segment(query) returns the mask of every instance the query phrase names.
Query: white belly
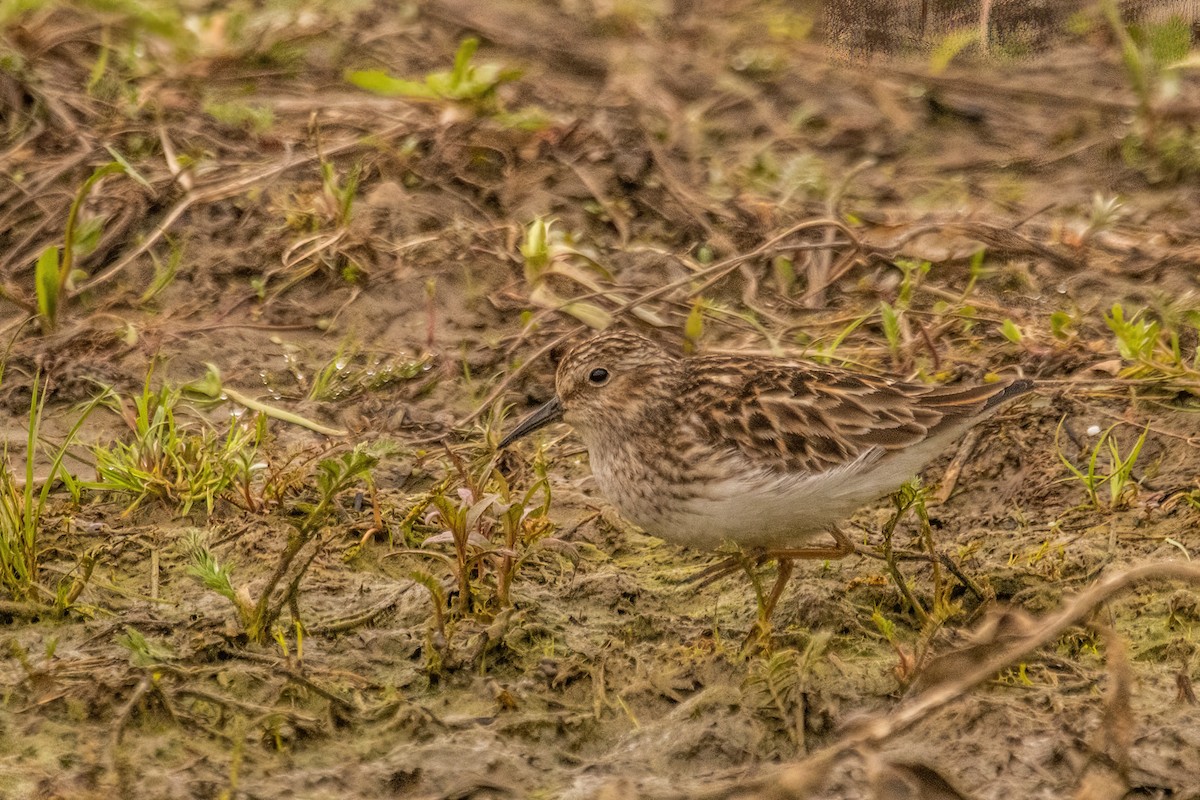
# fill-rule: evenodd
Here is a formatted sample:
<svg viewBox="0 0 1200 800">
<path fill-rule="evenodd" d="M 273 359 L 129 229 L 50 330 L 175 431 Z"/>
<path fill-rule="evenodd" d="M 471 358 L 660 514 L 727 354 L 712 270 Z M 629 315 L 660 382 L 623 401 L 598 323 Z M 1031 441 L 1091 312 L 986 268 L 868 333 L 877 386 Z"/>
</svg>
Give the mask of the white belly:
<svg viewBox="0 0 1200 800">
<path fill-rule="evenodd" d="M 683 545 L 712 549 L 729 540 L 745 547 L 760 546 L 774 548 L 801 547 L 853 513 L 858 508 L 896 490 L 949 442 L 929 439 L 915 447 L 883 456 L 877 451 L 868 453 L 854 462 L 817 474 L 779 475 L 757 470 L 744 461 L 722 463 L 720 473 L 729 476 L 713 481 L 693 481 L 663 488 L 663 477 L 629 469 L 628 460 L 619 468 L 602 458 L 592 458 L 593 471 L 603 493 L 624 517 L 649 533 Z"/>
<path fill-rule="evenodd" d="M 839 490 L 846 486 L 845 469 L 799 478 L 736 477 L 705 486 L 703 491 L 673 507 L 629 509 L 629 516 L 650 533 L 689 546 L 713 549 L 727 540 L 745 547 L 799 547 L 825 531 L 878 494 L 864 499 L 858 491 L 847 495 Z"/>
</svg>

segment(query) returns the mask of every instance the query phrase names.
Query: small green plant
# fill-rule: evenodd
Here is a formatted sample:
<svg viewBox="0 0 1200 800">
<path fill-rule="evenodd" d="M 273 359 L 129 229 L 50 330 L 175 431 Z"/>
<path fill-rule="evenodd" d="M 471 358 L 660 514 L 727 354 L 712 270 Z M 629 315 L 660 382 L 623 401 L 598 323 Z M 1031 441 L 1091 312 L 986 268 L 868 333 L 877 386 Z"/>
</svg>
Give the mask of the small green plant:
<svg viewBox="0 0 1200 800">
<path fill-rule="evenodd" d="M 1119 219 L 1123 212 L 1123 204 L 1117 196 L 1106 196 L 1096 191 L 1093 195 L 1090 218 L 1088 224 L 1079 236 L 1079 242 L 1081 246 L 1087 243 L 1098 233 L 1111 229 Z"/>
<path fill-rule="evenodd" d="M 274 124 L 274 112 L 269 106 L 257 105 L 244 102 L 208 100 L 203 105 L 203 112 L 223 125 L 241 129 L 256 136 L 267 133 Z"/>
<path fill-rule="evenodd" d="M 945 71 L 954 59 L 973 45 L 982 45 L 985 50 L 987 42 L 982 42 L 980 31 L 978 27 L 969 27 L 950 31 L 940 38 L 934 45 L 929 58 L 929 69 L 932 74 L 937 75 Z"/>
<path fill-rule="evenodd" d="M 686 353 L 693 353 L 697 351 L 701 339 L 704 333 L 706 313 L 712 311 L 712 303 L 701 297 L 697 297 L 694 301 L 684 324 L 684 347 Z"/>
<path fill-rule="evenodd" d="M 113 174 L 129 174 L 144 183 L 122 160 L 118 159 L 95 169 L 79 188 L 69 208 L 62 243 L 49 246 L 40 254 L 35 267 L 35 286 L 36 308 L 44 332 L 54 331 L 69 292 L 84 274 L 76 269 L 76 259 L 94 248 L 102 231 L 103 219 L 82 220 L 80 214 L 81 208 L 95 186 L 106 177 Z"/>
<path fill-rule="evenodd" d="M 957 314 L 964 335 L 971 335 L 978 324 L 978 309 L 971 305 L 963 305 L 958 309 Z"/>
<path fill-rule="evenodd" d="M 1115 0 L 1102 0 L 1101 7 L 1107 21 L 1121 48 L 1122 63 L 1139 104 L 1139 116 L 1148 121 L 1152 120 L 1156 90 L 1168 94 L 1178 89 L 1177 64 L 1186 57 L 1190 48 L 1191 33 L 1186 22 L 1180 17 L 1171 17 L 1166 22 L 1126 27 L 1122 20 Z"/>
<path fill-rule="evenodd" d="M 200 581 L 206 588 L 227 599 L 234 607 L 243 629 L 249 629 L 254 618 L 255 607 L 248 593 L 244 591 L 240 592 L 234 587 L 232 569 L 227 565 L 221 563 L 208 547 L 201 531 L 193 529 L 185 546 L 192 562 L 187 571 L 188 575 Z"/>
<path fill-rule="evenodd" d="M 334 356 L 313 375 L 308 394 L 309 400 L 326 402 L 341 401 L 367 392 L 376 391 L 416 377 L 425 373 L 429 367 L 429 356 L 407 359 L 398 359 L 383 353 L 365 351 L 357 344 L 349 342 L 342 344 Z"/>
<path fill-rule="evenodd" d="M 812 355 L 813 359 L 819 363 L 828 364 L 834 360 L 837 352 L 847 338 L 872 317 L 872 313 L 867 313 L 852 320 L 827 344 L 815 350 Z"/>
<path fill-rule="evenodd" d="M 353 207 L 361 177 L 362 167 L 361 163 L 355 164 L 343 181 L 339 176 L 333 162 L 322 160 L 321 164 L 322 184 L 326 201 L 331 211 L 331 215 L 335 226 L 341 228 L 348 226 L 352 219 Z"/>
<path fill-rule="evenodd" d="M 261 301 L 270 302 L 311 276 L 320 272 L 338 276 L 348 284 L 358 283 L 369 271 L 361 262 L 358 252 L 363 240 L 351 227 L 362 174 L 362 163 L 356 163 L 345 173 L 340 172 L 332 161 L 322 158 L 320 162 L 320 190 L 297 191 L 285 202 L 282 209 L 287 227 L 303 235 L 285 251 L 282 266 L 274 268 L 250 281 Z"/>
<path fill-rule="evenodd" d="M 552 286 L 553 282 L 569 282 L 579 285 L 591 296 L 607 298 L 616 305 L 624 305 L 627 299 L 612 287 L 613 275 L 599 263 L 596 253 L 573 242 L 570 236 L 554 228 L 554 221 L 538 218 L 527 226 L 524 239 L 518 248 L 524 260 L 524 276 L 531 289 L 530 300 L 536 306 L 568 314 L 594 329 L 603 330 L 612 324 L 613 319 L 611 313 L 596 303 L 581 299 L 569 300 L 560 296 Z M 662 318 L 650 310 L 639 306 L 631 309 L 631 313 L 656 326 L 666 326 Z M 608 285 L 600 282 L 597 278 L 603 279 Z"/>
<path fill-rule="evenodd" d="M 338 512 L 340 495 L 362 483 L 373 489 L 372 472 L 382 458 L 395 450 L 387 443 L 359 444 L 338 456 L 321 459 L 315 469 L 315 502 L 299 497 L 292 499 L 291 506 L 294 513 L 288 519 L 293 529 L 284 548 L 256 600 L 245 587 L 236 587 L 232 568 L 220 562 L 199 536 L 193 538 L 188 545 L 191 561 L 189 573 L 207 588 L 226 598 L 233 605 L 248 640 L 261 644 L 272 639 L 275 624 L 285 607 L 297 614 L 300 586 L 311 564 L 324 550 L 329 534 L 329 524 Z"/>
<path fill-rule="evenodd" d="M 1179 494 L 1178 499 L 1194 510 L 1200 510 L 1200 487 L 1184 491 Z"/>
<path fill-rule="evenodd" d="M 905 259 L 901 258 L 894 261 L 894 265 L 901 271 L 902 276 L 897 295 L 896 305 L 898 309 L 906 310 L 910 307 L 915 290 L 919 287 L 924 278 L 931 270 L 932 266 L 931 262 L 923 260 Z"/>
<path fill-rule="evenodd" d="M 430 596 L 433 613 L 433 626 L 430 632 L 437 635 L 437 646 L 430 647 L 427 657 L 428 661 L 428 669 L 432 672 L 438 672 L 441 667 L 440 653 L 448 640 L 447 616 L 448 600 L 441 580 L 429 571 L 419 568 L 414 568 L 407 573 L 409 578 L 426 589 Z"/>
<path fill-rule="evenodd" d="M 300 515 L 291 521 L 294 529 L 275 569 L 262 590 L 247 628 L 247 635 L 254 641 L 263 641 L 284 607 L 295 605 L 301 581 L 311 563 L 323 551 L 325 540 L 324 530 L 337 510 L 339 495 L 364 482 L 374 494 L 372 472 L 382 458 L 395 452 L 394 446 L 387 442 L 362 443 L 337 457 L 327 458 L 318 461 L 316 475 L 317 502 L 296 501 L 295 507 Z M 294 562 L 310 542 L 313 546 L 306 560 L 293 569 Z M 277 599 L 273 597 L 276 588 L 286 577 L 289 581 Z"/>
<path fill-rule="evenodd" d="M 1146 439 L 1149 428 L 1144 429 L 1128 453 L 1122 457 L 1119 445 L 1112 434 L 1117 425 L 1112 426 L 1101 433 L 1088 458 L 1086 465 L 1080 468 L 1066 455 L 1060 443 L 1060 438 L 1063 422 L 1059 423 L 1055 438 L 1056 451 L 1061 461 L 1071 473 L 1069 480 L 1079 481 L 1083 487 L 1089 503 L 1097 510 L 1115 510 L 1126 506 L 1136 494 L 1138 484 L 1133 480 L 1132 473 Z M 1108 472 L 1103 472 L 1100 460 L 1101 454 L 1106 452 L 1108 456 Z M 1109 487 L 1107 497 L 1101 500 L 1101 492 L 1105 486 Z"/>
<path fill-rule="evenodd" d="M 896 259 L 894 265 L 901 273 L 901 279 L 894 304 L 881 300 L 879 310 L 880 324 L 892 358 L 898 364 L 902 359 L 902 347 L 905 333 L 904 318 L 911 305 L 915 291 L 932 267 L 931 262 L 909 259 Z"/>
<path fill-rule="evenodd" d="M 527 504 L 534 491 L 546 485 L 540 483 L 516 501 L 507 491 L 507 485 L 502 483 L 495 491 L 476 497 L 467 487 L 460 487 L 457 501 L 442 492 L 432 498 L 433 513 L 425 521 L 442 529 L 424 540 L 421 547 L 427 550 L 433 545 L 450 543 L 453 555 L 444 559 L 451 566 L 458 590 L 456 612 L 463 616 L 481 611 L 491 604 L 500 609 L 510 605 L 510 590 L 512 578 L 526 540 L 525 522 L 531 517 L 545 519 L 544 502 L 541 509 Z M 485 594 L 475 588 L 485 580 L 494 586 L 493 601 L 489 602 Z M 546 525 L 538 525 L 538 531 L 549 531 Z M 549 495 L 549 488 L 543 488 L 547 499 Z"/>
<path fill-rule="evenodd" d="M 49 592 L 39 582 L 40 536 L 45 512 L 51 491 L 57 480 L 63 480 L 69 488 L 77 483 L 63 466 L 63 459 L 82 425 L 101 398 L 95 399 L 81 409 L 62 443 L 49 450 L 50 469 L 41 481 L 35 474 L 35 464 L 41 436 L 41 426 L 46 397 L 46 383 L 39 374 L 35 374 L 31 383 L 31 396 L 26 428 L 25 453 L 21 479 L 17 478 L 6 444 L 4 451 L 4 463 L 0 471 L 0 583 L 13 600 L 36 600 L 48 594 L 57 600 L 62 599 L 60 605 L 69 605 L 68 598 L 73 601 L 70 590 Z"/>
<path fill-rule="evenodd" d="M 899 315 L 894 307 L 885 301 L 880 301 L 880 317 L 882 329 L 894 362 L 899 362 L 902 354 L 902 334 Z"/>
<path fill-rule="evenodd" d="M 558 543 L 548 537 L 553 529 L 547 515 L 552 500 L 545 460 L 539 456 L 534 463 L 535 482 L 524 492 L 515 492 L 501 473 L 489 464 L 480 477 L 472 476 L 467 467 L 457 456 L 453 456 L 456 472 L 462 483 L 453 488 L 449 480 L 432 492 L 408 517 L 414 524 L 424 511 L 423 527 L 431 532 L 421 540 L 420 547 L 400 550 L 398 554 L 423 557 L 444 564 L 450 572 L 457 591 L 453 613 L 456 618 L 480 614 L 493 614 L 511 605 L 511 586 L 517 570 L 541 543 Z M 431 595 L 434 602 L 445 601 L 444 596 Z M 441 552 L 442 545 L 450 545 L 450 553 Z"/>
<path fill-rule="evenodd" d="M 778 292 L 782 295 L 789 296 L 798 279 L 796 272 L 794 259 L 785 255 L 777 255 L 772 260 L 772 271 Z"/>
<path fill-rule="evenodd" d="M 174 281 L 183 258 L 184 250 L 182 246 L 175 241 L 168 239 L 170 246 L 170 252 L 164 264 L 152 250 L 148 253 L 154 265 L 154 275 L 149 284 L 139 299 L 142 304 L 150 303 Z"/>
<path fill-rule="evenodd" d="M 1192 308 L 1178 308 L 1167 302 L 1161 310 L 1158 319 L 1144 310 L 1139 310 L 1128 318 L 1121 304 L 1114 304 L 1110 313 L 1105 315 L 1105 322 L 1114 335 L 1118 351 L 1124 361 L 1131 363 L 1121 371 L 1123 377 L 1161 380 L 1184 379 L 1189 388 L 1200 374 L 1200 348 L 1188 355 L 1184 351 L 1183 338 L 1200 329 L 1200 313 Z"/>
<path fill-rule="evenodd" d="M 379 95 L 457 101 L 467 103 L 485 110 L 497 109 L 495 95 L 496 89 L 504 83 L 516 80 L 522 74 L 519 70 L 493 63 L 472 63 L 479 44 L 478 38 L 470 37 L 462 41 L 455 55 L 452 70 L 432 72 L 419 82 L 395 77 L 379 70 L 348 71 L 345 76 L 351 84 Z"/>
<path fill-rule="evenodd" d="M 1119 353 L 1124 360 L 1137 362 L 1153 362 L 1158 345 L 1161 328 L 1157 321 L 1149 318 L 1140 310 L 1127 319 L 1123 307 L 1118 303 L 1113 305 L 1110 314 L 1105 316 L 1105 322 L 1115 336 Z"/>
<path fill-rule="evenodd" d="M 824 196 L 828 193 L 825 165 L 818 157 L 810 153 L 793 154 L 781 158 L 769 149 L 755 154 L 750 164 L 745 170 L 745 181 L 757 191 L 774 198 L 775 204 L 782 208 L 796 201 L 801 202 Z"/>
<path fill-rule="evenodd" d="M 1137 110 L 1130 129 L 1121 142 L 1121 151 L 1126 162 L 1138 169 L 1152 181 L 1178 181 L 1200 172 L 1200 132 L 1193 123 L 1165 119 L 1158 111 L 1157 104 L 1160 99 L 1170 99 L 1180 93 L 1182 85 L 1181 73 L 1191 47 L 1191 27 L 1181 16 L 1174 16 L 1164 22 L 1127 26 L 1122 21 L 1116 0 L 1102 0 L 1101 9 L 1121 49 L 1121 60 L 1130 86 L 1137 100 Z"/>
<path fill-rule="evenodd" d="M 1076 335 L 1073 329 L 1075 321 L 1071 314 L 1063 310 L 1054 311 L 1050 316 L 1050 326 L 1051 334 L 1056 340 L 1063 341 L 1068 341 Z"/>
<path fill-rule="evenodd" d="M 156 391 L 151 388 L 151 371 L 140 395 L 128 399 L 110 392 L 104 401 L 124 419 L 130 430 L 130 440 L 97 445 L 92 449 L 96 460 L 97 480 L 85 485 L 92 490 L 121 492 L 133 498 L 125 513 L 130 513 L 145 501 L 152 498 L 186 515 L 200 502 L 211 515 L 216 499 L 236 487 L 247 487 L 258 462 L 256 454 L 265 437 L 265 419 L 257 414 L 249 425 L 233 419 L 223 437 L 208 425 L 186 426 L 176 418 L 183 392 L 165 385 Z"/>
<path fill-rule="evenodd" d="M 1024 337 L 1023 333 L 1019 327 L 1010 319 L 1005 319 L 1001 327 L 1001 334 L 1009 341 L 1015 344 L 1020 344 Z"/>
<path fill-rule="evenodd" d="M 988 270 L 985 265 L 986 253 L 986 249 L 981 249 L 972 254 L 968 266 L 968 281 L 962 294 L 962 300 L 965 301 L 971 294 L 974 290 L 979 280 L 987 275 Z"/>
<path fill-rule="evenodd" d="M 926 504 L 932 488 L 922 484 L 919 478 L 909 481 L 892 495 L 895 512 L 883 526 L 883 541 L 878 555 L 886 564 L 887 570 L 901 595 L 929 636 L 945 621 L 961 613 L 963 603 L 953 598 L 954 582 L 948 579 L 947 572 L 981 601 L 986 597 L 983 590 L 947 556 L 937 552 Z M 931 605 L 927 610 L 914 594 L 909 582 L 900 571 L 898 563 L 901 559 L 922 561 L 929 564 L 931 575 Z M 914 539 L 924 552 L 896 551 L 893 541 L 897 524 L 910 510 L 920 527 Z M 960 557 L 969 554 L 969 550 L 960 552 Z"/>
<path fill-rule="evenodd" d="M 1057 649 L 1059 653 L 1074 660 L 1084 657 L 1101 658 L 1100 646 L 1101 640 L 1098 630 L 1090 628 L 1082 628 L 1069 631 L 1061 635 L 1057 643 Z"/>
<path fill-rule="evenodd" d="M 904 647 L 899 638 L 895 623 L 884 615 L 878 607 L 872 610 L 871 620 L 876 629 L 897 655 L 897 663 L 892 669 L 902 687 L 907 687 L 913 678 L 916 662 L 912 654 Z"/>
<path fill-rule="evenodd" d="M 496 605 L 500 608 L 506 608 L 512 605 L 510 592 L 513 579 L 522 558 L 528 554 L 533 543 L 544 539 L 554 529 L 548 517 L 552 497 L 545 459 L 541 457 L 534 462 L 535 482 L 522 494 L 515 497 L 503 475 L 497 472 L 493 473 L 499 505 L 495 507 L 503 549 L 499 552 L 496 567 Z M 533 502 L 541 494 L 540 502 Z"/>
<path fill-rule="evenodd" d="M 492 550 L 492 543 L 489 537 L 491 518 L 485 520 L 484 514 L 490 511 L 498 499 L 496 495 L 488 494 L 476 499 L 469 488 L 460 487 L 457 502 L 443 493 L 434 494 L 431 503 L 435 511 L 427 518 L 427 522 L 438 525 L 442 530 L 426 538 L 423 544 L 424 549 L 436 544 L 448 543 L 452 545 L 452 557 L 445 558 L 452 569 L 458 590 L 456 611 L 461 615 L 466 615 L 475 609 L 472 573 L 480 563 L 482 555 Z"/>
<path fill-rule="evenodd" d="M 597 304 L 583 301 L 568 302 L 559 296 L 549 285 L 549 277 L 558 276 L 571 280 L 596 294 L 603 294 L 604 290 L 589 271 L 611 281 L 613 277 L 592 256 L 572 246 L 560 232 L 554 230 L 554 221 L 537 218 L 526 229 L 525 238 L 518 248 L 524 260 L 524 276 L 531 289 L 530 301 L 544 308 L 561 310 L 596 330 L 603 330 L 611 324 L 612 316 Z"/>
<path fill-rule="evenodd" d="M 1195 378 L 1200 370 L 1200 347 L 1193 343 L 1200 333 L 1200 310 L 1195 297 L 1185 294 L 1180 296 L 1170 296 L 1162 298 L 1155 306 L 1155 315 L 1161 321 L 1166 340 L 1164 344 L 1165 356 L 1168 363 Z M 1192 340 L 1191 353 L 1186 353 L 1185 340 Z"/>
<path fill-rule="evenodd" d="M 1008 668 L 998 676 L 997 680 L 1002 684 L 1015 685 L 1025 687 L 1033 687 L 1035 684 L 1028 675 L 1028 662 L 1021 662 L 1014 668 Z"/>
<path fill-rule="evenodd" d="M 145 635 L 132 626 L 126 626 L 124 633 L 116 637 L 116 643 L 130 652 L 131 663 L 138 667 L 149 667 L 171 661 L 175 656 L 168 646 L 147 639 Z"/>
<path fill-rule="evenodd" d="M 751 708 L 755 708 L 783 728 L 795 746 L 803 747 L 805 742 L 804 715 L 796 711 L 803 708 L 804 696 L 811 674 L 824 657 L 831 638 L 829 632 L 816 632 L 811 637 L 803 653 L 790 648 L 751 659 L 743 685 L 743 701 Z"/>
</svg>

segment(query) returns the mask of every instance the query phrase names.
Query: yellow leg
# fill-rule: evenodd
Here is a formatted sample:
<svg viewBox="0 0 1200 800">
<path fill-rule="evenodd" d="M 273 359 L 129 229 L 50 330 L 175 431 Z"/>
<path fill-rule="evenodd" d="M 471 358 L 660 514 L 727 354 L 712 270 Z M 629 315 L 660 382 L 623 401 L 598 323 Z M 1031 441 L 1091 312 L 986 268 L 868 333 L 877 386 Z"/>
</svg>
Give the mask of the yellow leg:
<svg viewBox="0 0 1200 800">
<path fill-rule="evenodd" d="M 833 560 L 843 558 L 855 552 L 856 548 L 838 528 L 831 528 L 830 533 L 835 541 L 834 547 L 823 547 L 771 550 L 765 553 L 766 557 L 772 558 Z"/>
<path fill-rule="evenodd" d="M 700 589 L 720 579 L 746 569 L 747 560 L 755 566 L 760 566 L 773 559 L 806 560 L 833 560 L 843 558 L 858 550 L 838 528 L 831 528 L 830 533 L 835 541 L 832 547 L 801 548 L 770 550 L 756 548 L 745 554 L 731 556 L 687 578 L 684 583 L 698 583 Z"/>
<path fill-rule="evenodd" d="M 747 640 L 747 644 L 755 638 L 767 646 L 771 628 L 771 619 L 780 599 L 794 570 L 794 561 L 800 559 L 814 559 L 829 560 L 843 558 L 855 552 L 855 547 L 840 530 L 833 528 L 830 532 L 834 540 L 834 547 L 802 548 L 766 551 L 759 556 L 756 566 L 771 558 L 778 560 L 778 571 L 776 580 L 769 595 L 760 605 L 758 622 Z"/>
<path fill-rule="evenodd" d="M 760 619 L 764 624 L 769 625 L 771 617 L 794 570 L 794 561 L 790 558 L 779 558 L 777 577 L 773 587 L 761 610 Z"/>
</svg>

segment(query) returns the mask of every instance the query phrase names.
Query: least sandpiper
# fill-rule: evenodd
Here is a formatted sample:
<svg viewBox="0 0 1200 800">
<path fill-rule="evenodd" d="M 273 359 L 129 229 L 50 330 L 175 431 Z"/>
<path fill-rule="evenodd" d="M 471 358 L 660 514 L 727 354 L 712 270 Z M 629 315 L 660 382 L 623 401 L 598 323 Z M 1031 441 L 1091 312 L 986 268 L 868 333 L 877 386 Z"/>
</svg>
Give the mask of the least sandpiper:
<svg viewBox="0 0 1200 800">
<path fill-rule="evenodd" d="M 896 490 L 976 423 L 1034 385 L 1024 379 L 980 385 L 933 386 L 871 376 L 844 369 L 782 358 L 730 355 L 675 356 L 640 334 L 614 329 L 571 348 L 557 368 L 555 397 L 523 420 L 501 443 L 501 447 L 560 418 L 572 426 L 586 445 L 593 474 L 603 494 L 627 520 L 664 539 L 688 546 L 713 548 L 728 540 L 779 560 L 779 574 L 763 613 L 768 620 L 797 558 L 833 558 L 849 554 L 854 548 L 835 525 L 860 507 Z M 804 547 L 826 530 L 835 538 L 832 547 Z"/>
</svg>

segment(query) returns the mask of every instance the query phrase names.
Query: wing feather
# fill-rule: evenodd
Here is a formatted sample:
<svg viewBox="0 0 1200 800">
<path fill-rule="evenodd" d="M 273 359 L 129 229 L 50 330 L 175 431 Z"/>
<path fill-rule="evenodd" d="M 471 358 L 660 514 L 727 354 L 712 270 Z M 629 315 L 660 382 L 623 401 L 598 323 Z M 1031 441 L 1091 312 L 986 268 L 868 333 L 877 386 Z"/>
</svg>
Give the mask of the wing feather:
<svg viewBox="0 0 1200 800">
<path fill-rule="evenodd" d="M 960 432 L 1004 401 L 1031 389 L 1030 381 L 972 386 L 934 387 L 862 375 L 839 369 L 781 361 L 771 365 L 734 356 L 701 356 L 690 360 L 689 390 L 679 399 L 684 406 L 699 412 L 691 417 L 707 427 L 707 438 L 721 442 L 726 449 L 776 472 L 821 473 L 861 459 L 873 459 L 912 446 L 931 437 Z"/>
</svg>

